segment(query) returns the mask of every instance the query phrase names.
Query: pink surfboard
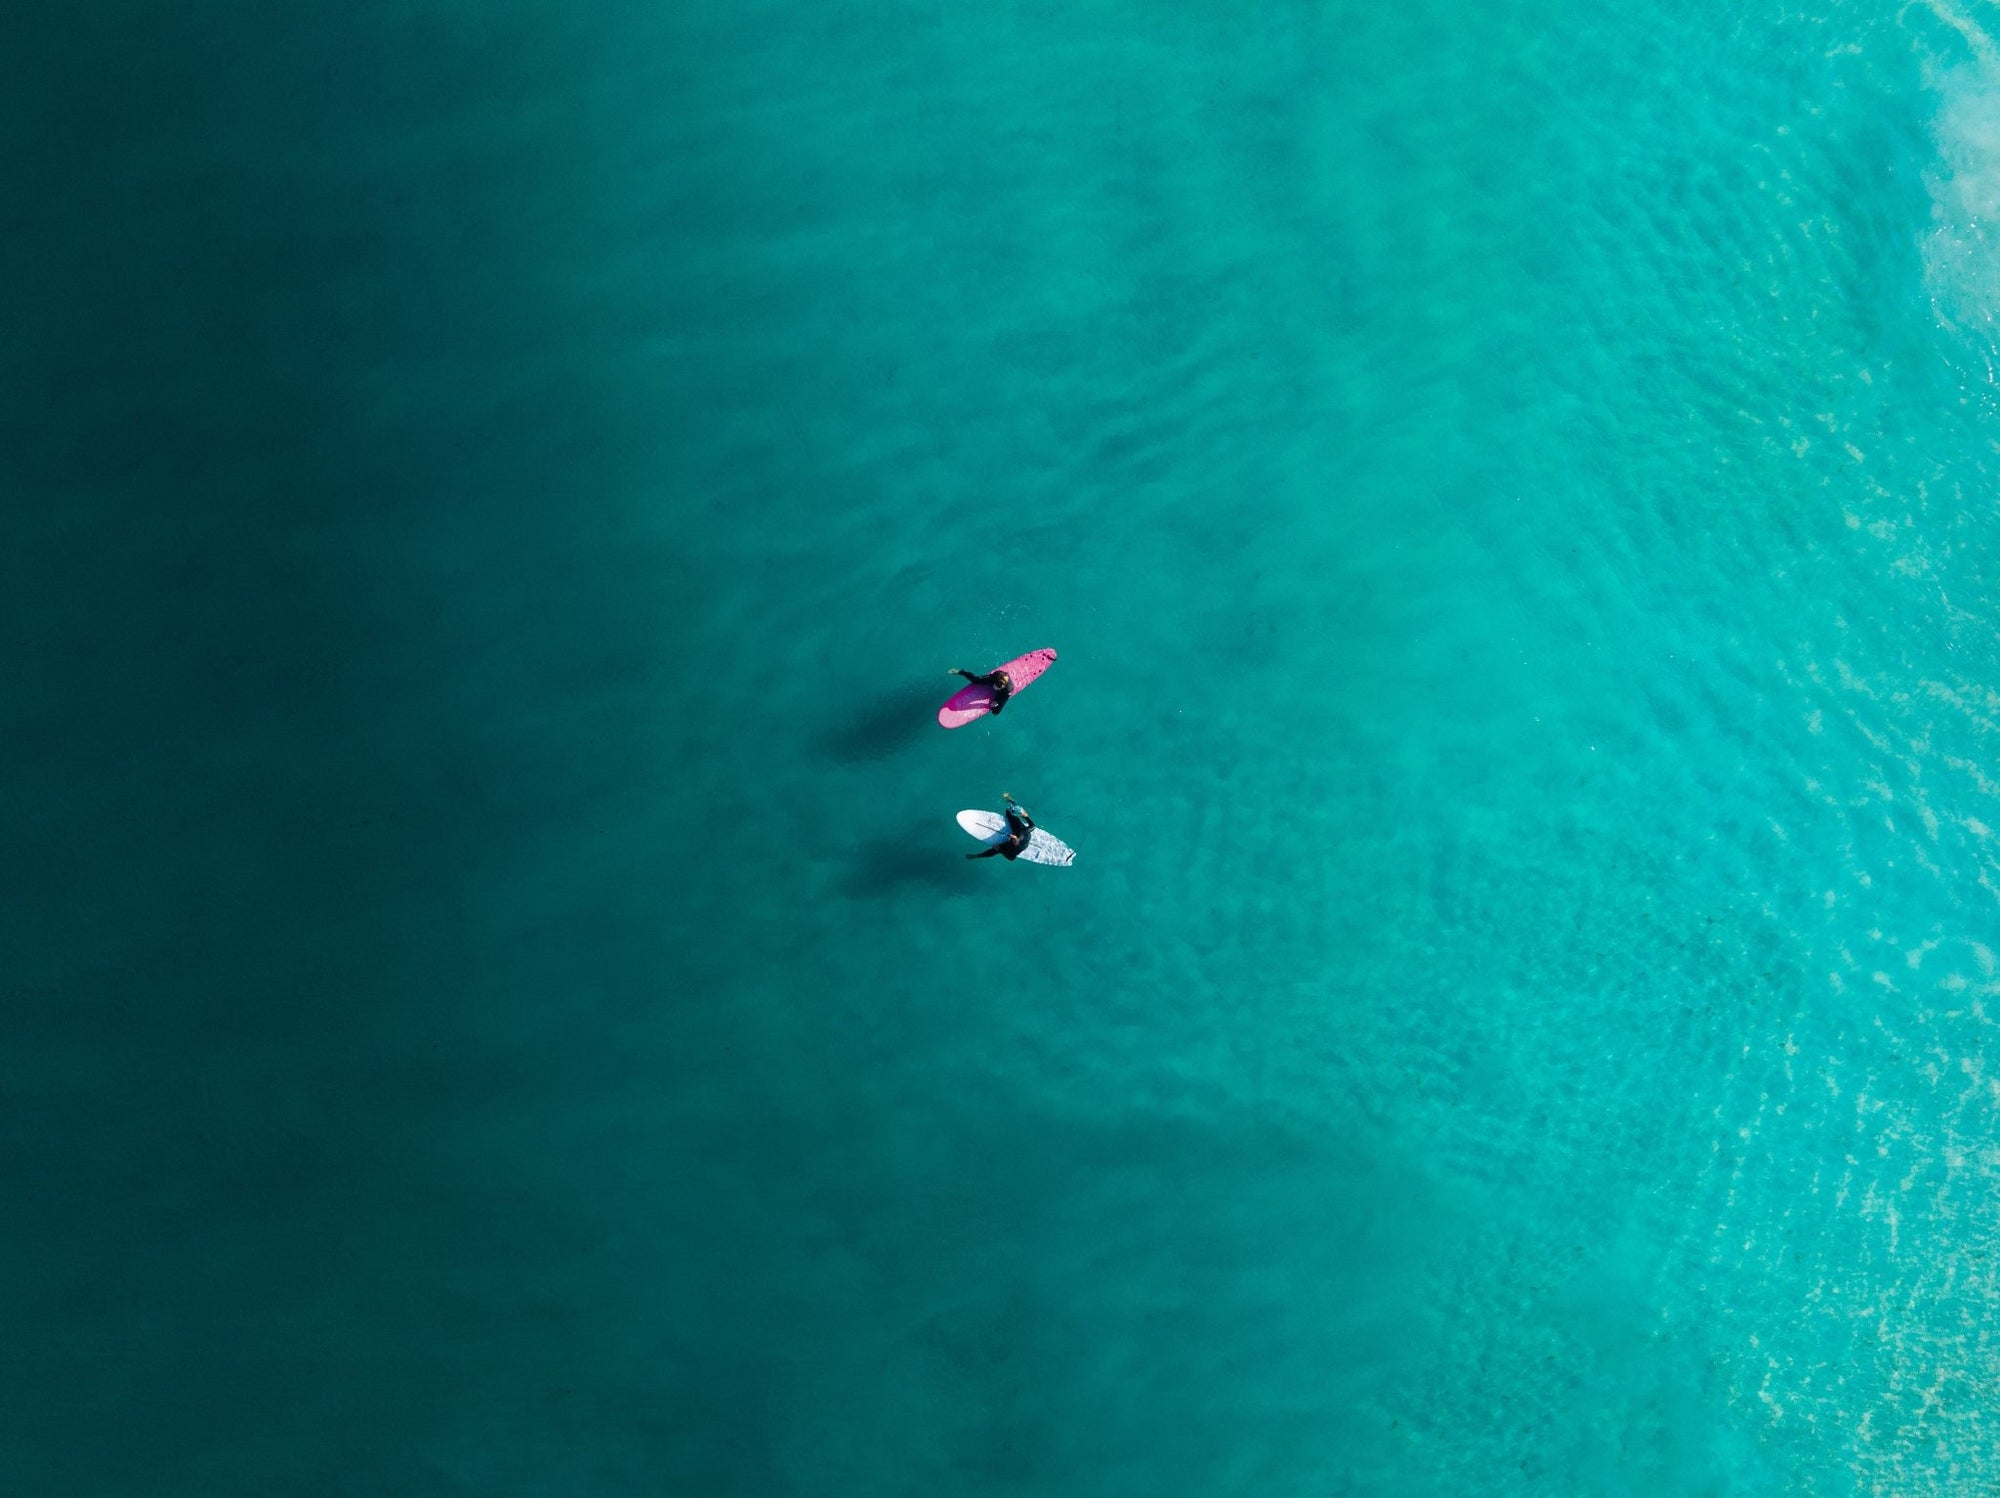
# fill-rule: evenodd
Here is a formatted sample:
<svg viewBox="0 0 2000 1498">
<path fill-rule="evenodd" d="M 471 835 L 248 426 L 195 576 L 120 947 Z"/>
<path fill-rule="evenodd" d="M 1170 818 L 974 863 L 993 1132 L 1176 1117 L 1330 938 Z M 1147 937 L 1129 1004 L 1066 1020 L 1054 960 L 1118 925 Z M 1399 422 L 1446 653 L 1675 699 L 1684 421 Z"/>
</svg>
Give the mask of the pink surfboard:
<svg viewBox="0 0 2000 1498">
<path fill-rule="evenodd" d="M 993 700 L 992 689 L 983 684 L 969 683 L 946 702 L 938 712 L 938 721 L 945 729 L 955 729 L 990 714 Z M 1013 682 L 1015 696 L 1047 670 L 1057 657 L 1055 649 L 1038 649 L 1006 662 L 1002 668 L 1008 671 Z"/>
</svg>

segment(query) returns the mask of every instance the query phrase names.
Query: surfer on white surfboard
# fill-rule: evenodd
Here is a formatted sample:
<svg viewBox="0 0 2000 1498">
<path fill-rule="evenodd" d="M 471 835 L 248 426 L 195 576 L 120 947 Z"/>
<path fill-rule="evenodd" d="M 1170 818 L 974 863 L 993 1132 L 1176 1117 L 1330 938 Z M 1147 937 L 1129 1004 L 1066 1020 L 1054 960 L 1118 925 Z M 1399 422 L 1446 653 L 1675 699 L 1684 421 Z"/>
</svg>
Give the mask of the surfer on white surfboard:
<svg viewBox="0 0 2000 1498">
<path fill-rule="evenodd" d="M 968 861 L 1000 855 L 1010 861 L 1017 859 L 1026 849 L 1035 830 L 1035 824 L 1031 816 L 1015 802 L 1009 793 L 1002 792 L 1006 804 L 1006 835 L 1004 839 L 980 851 L 963 855 Z"/>
<path fill-rule="evenodd" d="M 954 668 L 947 673 L 964 677 L 970 684 L 987 686 L 993 695 L 989 709 L 990 715 L 998 715 L 1015 690 L 1012 678 L 1004 667 L 979 676 L 962 668 Z"/>
</svg>

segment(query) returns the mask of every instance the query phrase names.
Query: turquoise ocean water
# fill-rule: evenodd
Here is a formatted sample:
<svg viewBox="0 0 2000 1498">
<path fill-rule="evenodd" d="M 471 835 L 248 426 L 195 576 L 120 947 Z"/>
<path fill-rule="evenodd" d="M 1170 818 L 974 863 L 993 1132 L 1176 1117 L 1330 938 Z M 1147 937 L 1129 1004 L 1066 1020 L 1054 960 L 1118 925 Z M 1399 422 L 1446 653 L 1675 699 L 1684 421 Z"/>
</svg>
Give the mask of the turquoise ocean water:
<svg viewBox="0 0 2000 1498">
<path fill-rule="evenodd" d="M 2000 600 L 2000 12 L 1989 6 L 935 4 L 161 6 L 104 1 L 0 21 L 0 467 L 7 849 L 0 896 L 0 1465 L 19 1494 L 1976 1494 L 2000 1487 Z M 1080 852 L 1070 871 L 967 862 L 951 814 L 1009 789 Z M 1052 644 L 1062 661 L 996 724 L 939 733 L 945 673 Z"/>
</svg>

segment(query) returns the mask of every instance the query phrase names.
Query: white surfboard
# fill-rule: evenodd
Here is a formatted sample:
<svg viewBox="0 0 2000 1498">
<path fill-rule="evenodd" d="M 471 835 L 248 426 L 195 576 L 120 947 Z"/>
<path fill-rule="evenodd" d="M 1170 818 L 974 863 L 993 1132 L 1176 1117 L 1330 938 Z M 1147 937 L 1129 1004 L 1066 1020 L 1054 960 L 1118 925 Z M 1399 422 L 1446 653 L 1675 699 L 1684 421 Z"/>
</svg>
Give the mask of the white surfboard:
<svg viewBox="0 0 2000 1498">
<path fill-rule="evenodd" d="M 1051 866 L 1069 866 L 1075 860 L 1075 852 L 1067 845 L 1038 827 L 1032 831 L 1027 846 L 1018 856 L 1019 860 Z M 993 846 L 1005 840 L 1008 830 L 1005 815 L 984 810 L 970 809 L 957 813 L 958 824 L 970 835 L 988 846 Z"/>
</svg>

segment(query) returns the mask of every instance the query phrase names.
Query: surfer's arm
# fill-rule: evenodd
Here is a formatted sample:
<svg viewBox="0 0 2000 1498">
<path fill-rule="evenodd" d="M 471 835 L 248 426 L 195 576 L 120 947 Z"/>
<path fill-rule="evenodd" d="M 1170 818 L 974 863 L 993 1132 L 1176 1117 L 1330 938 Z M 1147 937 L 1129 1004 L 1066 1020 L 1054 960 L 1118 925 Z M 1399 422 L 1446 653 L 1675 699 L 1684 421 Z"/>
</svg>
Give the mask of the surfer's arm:
<svg viewBox="0 0 2000 1498">
<path fill-rule="evenodd" d="M 963 856 L 968 860 L 977 860 L 992 857 L 1001 853 L 1004 845 L 996 845 L 977 852 L 968 853 Z"/>
</svg>

